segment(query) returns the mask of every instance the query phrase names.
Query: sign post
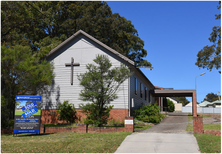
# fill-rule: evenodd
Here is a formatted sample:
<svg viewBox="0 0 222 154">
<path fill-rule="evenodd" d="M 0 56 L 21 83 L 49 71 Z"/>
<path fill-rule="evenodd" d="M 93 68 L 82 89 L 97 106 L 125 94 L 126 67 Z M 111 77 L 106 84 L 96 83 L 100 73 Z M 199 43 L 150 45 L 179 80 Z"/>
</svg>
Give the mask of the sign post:
<svg viewBox="0 0 222 154">
<path fill-rule="evenodd" d="M 41 96 L 34 96 L 16 95 L 16 101 L 17 106 L 15 107 L 14 126 L 14 134 L 25 133 L 40 133 L 41 112 Z"/>
</svg>

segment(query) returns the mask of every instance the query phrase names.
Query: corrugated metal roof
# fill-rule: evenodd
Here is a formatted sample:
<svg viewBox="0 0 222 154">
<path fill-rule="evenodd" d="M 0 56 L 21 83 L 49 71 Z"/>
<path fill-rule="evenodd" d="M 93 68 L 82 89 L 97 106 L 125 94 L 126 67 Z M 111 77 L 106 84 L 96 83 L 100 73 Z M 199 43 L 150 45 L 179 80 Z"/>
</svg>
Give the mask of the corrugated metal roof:
<svg viewBox="0 0 222 154">
<path fill-rule="evenodd" d="M 213 104 L 207 101 L 205 101 L 199 104 L 200 107 L 204 107 L 208 105 L 212 105 Z"/>
<path fill-rule="evenodd" d="M 216 104 L 221 104 L 221 100 L 217 100 L 211 103 L 214 103 L 212 104 L 218 103 Z"/>
</svg>

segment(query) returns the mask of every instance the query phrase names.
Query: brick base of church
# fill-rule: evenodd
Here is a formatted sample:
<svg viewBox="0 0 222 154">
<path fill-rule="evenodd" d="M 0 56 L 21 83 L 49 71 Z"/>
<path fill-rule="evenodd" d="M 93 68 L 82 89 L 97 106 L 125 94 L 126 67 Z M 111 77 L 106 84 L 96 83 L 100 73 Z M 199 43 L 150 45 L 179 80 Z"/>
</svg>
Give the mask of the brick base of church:
<svg viewBox="0 0 222 154">
<path fill-rule="evenodd" d="M 49 124 L 62 123 L 63 121 L 58 120 L 56 116 L 56 113 L 57 109 L 42 109 L 41 112 L 41 123 L 44 124 Z M 129 116 L 128 115 L 128 109 L 112 109 L 110 112 L 110 116 L 109 118 L 110 120 L 113 119 L 116 121 L 119 121 L 124 122 L 125 117 Z M 77 113 L 78 122 L 79 121 L 83 120 L 82 119 L 82 118 L 86 118 L 86 115 L 81 112 L 80 113 L 81 109 L 76 109 Z"/>
</svg>

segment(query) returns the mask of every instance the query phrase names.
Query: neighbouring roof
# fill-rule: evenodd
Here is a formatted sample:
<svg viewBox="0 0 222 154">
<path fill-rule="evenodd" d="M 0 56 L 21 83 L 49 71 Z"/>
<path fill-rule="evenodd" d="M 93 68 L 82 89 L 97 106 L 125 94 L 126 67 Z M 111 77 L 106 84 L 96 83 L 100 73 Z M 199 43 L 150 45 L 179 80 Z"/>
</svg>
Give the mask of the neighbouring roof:
<svg viewBox="0 0 222 154">
<path fill-rule="evenodd" d="M 188 103 L 186 106 L 185 104 L 186 107 L 191 106 L 192 106 L 192 102 Z M 197 106 L 198 107 L 200 107 L 198 103 Z"/>
<path fill-rule="evenodd" d="M 170 98 L 178 102 L 181 102 L 179 100 L 174 97 L 167 97 Z"/>
<path fill-rule="evenodd" d="M 221 100 L 217 100 L 213 102 L 204 101 L 198 105 L 200 105 L 200 107 L 205 107 L 209 106 L 220 105 L 221 104 Z"/>
<path fill-rule="evenodd" d="M 213 104 L 207 101 L 204 101 L 198 105 L 201 107 L 204 107 L 208 105 L 209 105 Z"/>
<path fill-rule="evenodd" d="M 99 45 L 106 49 L 112 53 L 116 55 L 122 59 L 129 64 L 133 66 L 134 66 L 134 67 L 148 82 L 152 87 L 154 90 L 154 86 L 150 81 L 143 73 L 140 69 L 135 67 L 135 65 L 134 61 L 133 61 L 116 51 L 103 43 L 90 35 L 85 32 L 81 30 L 80 30 L 74 34 L 59 45 L 49 52 L 46 56 L 46 58 L 50 57 L 53 53 L 55 53 L 61 48 L 67 44 L 75 38 L 77 38 L 80 34 L 81 36 L 81 34 L 85 36 Z"/>
<path fill-rule="evenodd" d="M 162 87 L 154 86 L 156 90 L 157 89 L 165 89 Z"/>
<path fill-rule="evenodd" d="M 213 102 L 211 103 L 213 104 L 221 104 L 221 100 L 217 100 Z"/>
</svg>

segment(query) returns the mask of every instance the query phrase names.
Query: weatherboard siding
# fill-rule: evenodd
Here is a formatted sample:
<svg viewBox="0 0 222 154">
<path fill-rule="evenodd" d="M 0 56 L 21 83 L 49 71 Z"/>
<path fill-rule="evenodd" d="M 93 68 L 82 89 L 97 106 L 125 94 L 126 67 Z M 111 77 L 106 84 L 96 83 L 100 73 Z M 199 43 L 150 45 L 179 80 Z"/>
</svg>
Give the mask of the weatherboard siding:
<svg viewBox="0 0 222 154">
<path fill-rule="evenodd" d="M 75 105 L 76 108 L 78 108 L 80 103 L 86 104 L 87 102 L 81 101 L 79 94 L 83 87 L 79 85 L 79 81 L 76 76 L 87 71 L 86 65 L 90 63 L 94 63 L 93 59 L 95 59 L 96 55 L 100 54 L 107 55 L 109 59 L 113 65 L 113 67 L 120 66 L 121 63 L 124 63 L 124 61 L 118 57 L 92 41 L 86 37 L 82 35 L 78 36 L 80 37 L 74 39 L 70 42 L 64 47 L 60 48 L 57 52 L 51 55 L 48 60 L 54 64 L 54 69 L 55 77 L 52 85 L 48 87 L 49 93 L 43 95 L 42 105 L 43 103 L 43 109 L 55 109 L 58 104 L 62 103 L 66 100 Z M 128 78 L 120 87 L 117 93 L 118 98 L 116 100 L 112 101 L 110 105 L 114 105 L 114 108 L 128 109 Z M 73 71 L 73 86 L 70 82 L 71 72 L 71 66 L 65 66 L 65 63 L 71 63 L 71 57 L 75 58 L 74 59 L 74 63 L 80 63 L 80 66 L 74 66 Z"/>
</svg>

